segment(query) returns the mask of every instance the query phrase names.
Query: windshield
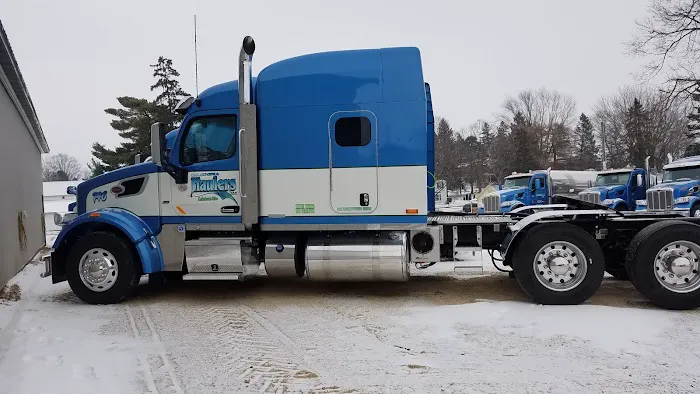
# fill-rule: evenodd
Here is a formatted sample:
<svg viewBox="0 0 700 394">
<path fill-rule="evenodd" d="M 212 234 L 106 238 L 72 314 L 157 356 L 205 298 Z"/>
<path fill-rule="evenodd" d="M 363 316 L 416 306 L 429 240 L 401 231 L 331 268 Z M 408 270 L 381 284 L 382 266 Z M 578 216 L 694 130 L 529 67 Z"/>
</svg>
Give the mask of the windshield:
<svg viewBox="0 0 700 394">
<path fill-rule="evenodd" d="M 630 172 L 620 172 L 622 173 L 601 174 L 596 177 L 595 186 L 600 186 L 619 185 L 626 184 L 629 178 Z"/>
<path fill-rule="evenodd" d="M 677 181 L 683 179 L 687 179 L 696 180 L 700 179 L 700 166 L 693 167 L 688 167 L 676 168 L 668 170 L 664 170 L 663 175 L 663 182 L 668 182 Z"/>
<path fill-rule="evenodd" d="M 525 176 L 527 177 L 507 178 L 505 180 L 504 188 L 507 189 L 519 188 L 528 186 L 530 182 L 530 176 Z"/>
</svg>

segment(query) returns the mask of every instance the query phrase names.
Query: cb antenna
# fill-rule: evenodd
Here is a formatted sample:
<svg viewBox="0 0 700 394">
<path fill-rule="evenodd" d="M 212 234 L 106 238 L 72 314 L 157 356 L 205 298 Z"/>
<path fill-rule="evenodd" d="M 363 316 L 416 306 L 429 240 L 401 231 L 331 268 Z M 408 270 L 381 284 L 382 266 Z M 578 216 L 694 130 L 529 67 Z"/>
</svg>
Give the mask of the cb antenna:
<svg viewBox="0 0 700 394">
<path fill-rule="evenodd" d="M 195 79 L 196 91 L 196 95 L 197 97 L 199 92 L 198 87 L 198 64 L 197 43 L 197 18 L 195 13 L 194 16 L 194 44 L 195 66 Z"/>
</svg>

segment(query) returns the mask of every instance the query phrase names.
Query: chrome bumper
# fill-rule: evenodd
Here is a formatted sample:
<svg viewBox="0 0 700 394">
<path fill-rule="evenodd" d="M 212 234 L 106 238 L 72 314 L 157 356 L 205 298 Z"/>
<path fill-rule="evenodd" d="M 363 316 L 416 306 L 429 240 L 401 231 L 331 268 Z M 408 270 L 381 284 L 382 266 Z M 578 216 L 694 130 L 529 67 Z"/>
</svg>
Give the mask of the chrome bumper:
<svg viewBox="0 0 700 394">
<path fill-rule="evenodd" d="M 42 257 L 41 260 L 43 260 L 45 267 L 45 272 L 44 272 L 40 274 L 41 278 L 45 278 L 52 275 L 51 254 L 49 254 Z"/>
</svg>

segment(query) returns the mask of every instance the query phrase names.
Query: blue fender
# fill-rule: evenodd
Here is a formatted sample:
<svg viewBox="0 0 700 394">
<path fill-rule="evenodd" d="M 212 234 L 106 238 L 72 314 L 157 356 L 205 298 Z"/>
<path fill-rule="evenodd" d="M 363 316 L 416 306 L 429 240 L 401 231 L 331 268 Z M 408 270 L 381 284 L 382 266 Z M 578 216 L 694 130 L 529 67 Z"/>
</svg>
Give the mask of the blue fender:
<svg viewBox="0 0 700 394">
<path fill-rule="evenodd" d="M 74 231 L 79 231 L 84 225 L 97 224 L 103 224 L 114 228 L 119 231 L 129 239 L 135 247 L 141 262 L 144 274 L 163 271 L 164 269 L 162 252 L 157 239 L 148 226 L 141 218 L 129 211 L 117 208 L 104 208 L 82 214 L 65 225 L 54 242 L 53 248 L 57 250 L 61 247 L 63 240 Z"/>
</svg>

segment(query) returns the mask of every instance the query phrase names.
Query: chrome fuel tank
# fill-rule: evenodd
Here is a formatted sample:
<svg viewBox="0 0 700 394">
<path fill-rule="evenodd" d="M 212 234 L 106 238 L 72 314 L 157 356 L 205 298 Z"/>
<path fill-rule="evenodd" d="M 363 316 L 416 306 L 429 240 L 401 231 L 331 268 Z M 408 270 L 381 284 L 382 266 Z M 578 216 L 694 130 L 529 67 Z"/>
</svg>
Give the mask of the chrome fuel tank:
<svg viewBox="0 0 700 394">
<path fill-rule="evenodd" d="M 408 238 L 406 232 L 379 232 L 366 234 L 361 233 L 323 234 L 309 237 L 307 244 L 305 256 L 305 264 L 307 277 L 311 280 L 318 281 L 392 281 L 396 282 L 407 281 L 409 277 L 409 263 Z"/>
</svg>

